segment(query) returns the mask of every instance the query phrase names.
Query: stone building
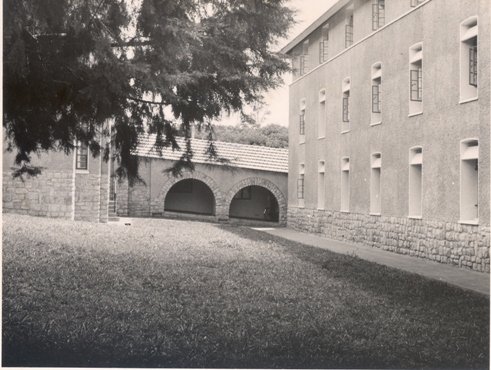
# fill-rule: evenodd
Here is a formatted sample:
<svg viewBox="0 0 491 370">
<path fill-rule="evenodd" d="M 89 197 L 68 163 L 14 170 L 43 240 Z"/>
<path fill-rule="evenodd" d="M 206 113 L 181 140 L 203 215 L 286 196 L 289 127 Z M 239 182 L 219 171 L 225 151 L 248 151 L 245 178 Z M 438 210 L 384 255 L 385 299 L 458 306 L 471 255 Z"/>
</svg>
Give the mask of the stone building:
<svg viewBox="0 0 491 370">
<path fill-rule="evenodd" d="M 340 0 L 282 50 L 292 58 L 294 70 L 290 91 L 288 225 L 296 229 L 319 233 L 335 239 L 357 242 L 397 252 L 481 271 L 489 272 L 490 210 L 490 2 L 486 0 L 447 1 L 443 0 Z"/>
<path fill-rule="evenodd" d="M 282 149 L 222 142 L 215 142 L 218 156 L 229 161 L 224 164 L 216 161 L 209 161 L 206 154 L 207 140 L 192 139 L 194 172 L 186 171 L 179 177 L 174 177 L 165 171 L 180 157 L 181 152 L 164 149 L 160 157 L 152 147 L 153 138 L 142 138 L 136 153 L 141 159 L 139 172 L 145 184 L 136 184 L 128 189 L 127 184 L 117 185 L 116 198 L 118 216 L 179 217 L 205 219 L 216 221 L 238 220 L 245 221 L 266 221 L 285 225 L 287 213 L 288 149 Z M 184 141 L 178 140 L 179 145 L 184 148 Z"/>
<path fill-rule="evenodd" d="M 228 162 L 209 161 L 205 154 L 208 143 L 204 140 L 193 139 L 192 144 L 194 154 L 195 172 L 185 171 L 181 177 L 174 177 L 166 172 L 180 156 L 182 152 L 164 149 L 161 157 L 152 148 L 152 138 L 143 138 L 134 155 L 140 156 L 141 163 L 139 173 L 144 182 L 129 187 L 127 181 L 119 182 L 111 174 L 115 168 L 100 157 L 93 158 L 82 145 L 70 156 L 56 152 L 50 152 L 33 159 L 33 164 L 44 168 L 41 175 L 24 179 L 13 179 L 11 169 L 15 156 L 5 151 L 3 158 L 3 211 L 22 214 L 99 222 L 106 222 L 110 216 L 149 217 L 180 217 L 216 221 L 228 221 L 246 223 L 263 223 L 285 225 L 287 213 L 287 190 L 288 150 L 220 142 L 214 142 L 218 155 Z M 183 148 L 185 143 L 180 138 L 179 142 Z"/>
</svg>

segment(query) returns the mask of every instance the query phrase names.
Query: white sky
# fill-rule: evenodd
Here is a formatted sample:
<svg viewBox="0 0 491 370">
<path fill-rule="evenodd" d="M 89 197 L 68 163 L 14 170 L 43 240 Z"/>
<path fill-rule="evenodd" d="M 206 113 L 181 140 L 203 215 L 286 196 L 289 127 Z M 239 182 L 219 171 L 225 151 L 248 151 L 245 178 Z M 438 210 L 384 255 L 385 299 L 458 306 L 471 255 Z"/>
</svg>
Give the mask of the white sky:
<svg viewBox="0 0 491 370">
<path fill-rule="evenodd" d="M 295 18 L 297 23 L 290 30 L 288 39 L 279 43 L 279 48 L 281 48 L 294 38 L 332 6 L 338 0 L 289 0 L 289 7 L 297 11 Z M 292 77 L 288 75 L 284 78 L 285 84 L 282 86 L 265 94 L 265 103 L 268 105 L 264 108 L 271 112 L 264 121 L 265 124 L 275 123 L 284 126 L 288 126 L 288 116 L 289 112 L 288 105 L 288 85 Z M 225 118 L 221 121 L 216 123 L 225 124 L 234 124 L 240 121 L 236 115 L 229 118 Z"/>
</svg>

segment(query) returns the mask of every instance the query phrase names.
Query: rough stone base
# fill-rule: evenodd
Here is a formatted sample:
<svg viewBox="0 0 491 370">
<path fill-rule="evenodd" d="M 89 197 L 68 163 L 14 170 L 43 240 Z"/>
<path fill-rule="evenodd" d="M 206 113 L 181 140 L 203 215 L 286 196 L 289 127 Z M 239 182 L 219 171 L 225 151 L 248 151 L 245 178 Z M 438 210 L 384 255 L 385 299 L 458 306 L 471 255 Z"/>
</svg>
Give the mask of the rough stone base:
<svg viewBox="0 0 491 370">
<path fill-rule="evenodd" d="M 288 207 L 288 226 L 297 230 L 320 234 L 333 239 L 358 243 L 394 252 L 459 266 L 477 271 L 490 273 L 490 266 L 489 248 L 490 242 L 490 226 L 478 226 L 444 222 L 394 217 L 374 216 L 327 210 L 317 210 Z"/>
<path fill-rule="evenodd" d="M 13 179 L 11 172 L 3 172 L 3 212 L 57 218 L 71 219 L 72 215 L 72 203 L 73 175 L 71 171 L 62 171 L 44 170 L 41 174 L 35 177 L 25 177 L 23 182 L 20 178 Z"/>
</svg>

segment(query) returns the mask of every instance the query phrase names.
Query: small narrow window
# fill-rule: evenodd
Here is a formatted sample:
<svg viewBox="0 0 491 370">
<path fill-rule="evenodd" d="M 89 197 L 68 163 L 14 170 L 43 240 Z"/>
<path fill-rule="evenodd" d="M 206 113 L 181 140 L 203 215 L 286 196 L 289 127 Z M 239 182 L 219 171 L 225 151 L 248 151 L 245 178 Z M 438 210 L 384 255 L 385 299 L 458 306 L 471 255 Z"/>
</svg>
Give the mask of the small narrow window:
<svg viewBox="0 0 491 370">
<path fill-rule="evenodd" d="M 412 115 L 422 113 L 423 107 L 423 46 L 421 42 L 412 46 L 409 50 L 409 115 Z"/>
<path fill-rule="evenodd" d="M 297 192 L 298 206 L 300 207 L 304 207 L 304 199 L 305 173 L 305 166 L 302 162 L 299 167 L 299 176 L 297 180 Z"/>
<path fill-rule="evenodd" d="M 352 45 L 353 43 L 353 14 L 349 14 L 346 19 L 345 32 L 345 46 L 346 48 Z"/>
<path fill-rule="evenodd" d="M 376 30 L 381 27 L 385 24 L 385 0 L 373 0 L 372 7 L 372 30 Z"/>
<path fill-rule="evenodd" d="M 461 42 L 460 49 L 460 100 L 463 102 L 477 98 L 478 92 L 478 29 L 477 16 L 472 16 L 460 24 L 460 38 Z"/>
<path fill-rule="evenodd" d="M 469 84 L 472 86 L 477 87 L 477 45 L 473 45 L 469 47 Z"/>
<path fill-rule="evenodd" d="M 345 157 L 341 159 L 341 211 L 345 212 L 349 212 L 350 185 L 350 174 L 349 157 Z"/>
<path fill-rule="evenodd" d="M 350 130 L 350 88 L 351 84 L 349 76 L 343 80 L 342 87 L 342 132 L 346 132 Z"/>
<path fill-rule="evenodd" d="M 426 0 L 410 0 L 410 5 L 411 7 L 415 7 L 424 2 Z"/>
<path fill-rule="evenodd" d="M 79 170 L 87 170 L 88 168 L 88 147 L 86 143 L 83 143 L 79 141 L 77 144 L 76 155 L 76 169 Z"/>
<path fill-rule="evenodd" d="M 411 92 L 411 101 L 415 101 L 420 102 L 422 101 L 422 68 L 417 66 L 415 67 L 417 68 L 411 69 L 410 73 L 410 77 L 411 81 L 410 80 Z"/>
<path fill-rule="evenodd" d="M 371 124 L 373 125 L 381 123 L 382 119 L 381 118 L 381 92 L 382 76 L 382 72 L 381 63 L 375 63 L 372 67 L 372 79 L 371 94 L 372 98 L 371 103 Z"/>
<path fill-rule="evenodd" d="M 325 161 L 319 161 L 318 168 L 318 187 L 317 208 L 319 209 L 324 209 L 325 201 Z"/>
<path fill-rule="evenodd" d="M 298 199 L 304 199 L 304 174 L 300 174 L 298 179 L 297 182 L 297 195 Z"/>
<path fill-rule="evenodd" d="M 420 147 L 410 148 L 409 159 L 409 217 L 416 217 L 418 218 L 422 216 L 422 177 L 423 155 L 422 148 Z"/>
<path fill-rule="evenodd" d="M 301 135 L 305 135 L 305 110 L 301 110 L 299 117 L 299 134 Z"/>
<path fill-rule="evenodd" d="M 329 25 L 325 25 L 322 29 L 321 41 L 319 43 L 319 63 L 323 63 L 328 60 L 328 55 L 329 55 L 328 51 L 329 35 Z"/>
<path fill-rule="evenodd" d="M 309 70 L 310 65 L 309 64 L 309 40 L 306 40 L 302 45 L 302 53 L 300 57 L 300 75 L 302 75 L 306 74 Z"/>
<path fill-rule="evenodd" d="M 350 161 L 349 157 L 343 157 L 341 163 L 341 205 L 340 210 L 344 212 L 349 212 L 350 184 Z"/>
<path fill-rule="evenodd" d="M 343 93 L 343 122 L 345 123 L 349 123 L 349 91 L 347 91 Z"/>
<path fill-rule="evenodd" d="M 327 90 L 323 89 L 319 92 L 319 107 L 318 128 L 318 138 L 324 138 L 326 134 L 326 122 L 327 118 L 326 109 L 326 91 Z"/>
<path fill-rule="evenodd" d="M 381 215 L 381 196 L 380 198 L 381 190 L 381 153 L 376 153 L 372 154 L 371 161 L 371 168 L 370 191 L 370 213 L 376 215 Z"/>
<path fill-rule="evenodd" d="M 477 139 L 468 139 L 461 142 L 461 162 L 460 185 L 460 218 L 461 222 L 468 223 L 477 224 L 479 219 L 478 214 L 478 190 L 479 168 L 479 148 Z"/>
</svg>

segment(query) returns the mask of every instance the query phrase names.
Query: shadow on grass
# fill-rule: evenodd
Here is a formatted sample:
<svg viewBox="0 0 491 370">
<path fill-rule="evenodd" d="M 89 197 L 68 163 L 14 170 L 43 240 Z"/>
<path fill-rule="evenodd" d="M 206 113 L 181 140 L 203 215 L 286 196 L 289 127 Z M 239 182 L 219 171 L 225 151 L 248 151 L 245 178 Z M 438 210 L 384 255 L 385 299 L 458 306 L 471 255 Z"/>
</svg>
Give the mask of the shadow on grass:
<svg viewBox="0 0 491 370">
<path fill-rule="evenodd" d="M 470 303 L 474 302 L 479 305 L 489 304 L 489 298 L 478 293 L 460 288 L 442 281 L 433 280 L 416 274 L 361 259 L 355 255 L 346 255 L 319 248 L 306 244 L 296 242 L 247 227 L 241 226 L 220 225 L 221 228 L 244 238 L 254 241 L 262 241 L 266 243 L 274 242 L 283 247 L 286 252 L 302 260 L 322 268 L 329 275 L 335 278 L 353 282 L 367 290 L 377 294 L 381 294 L 406 301 L 414 302 L 414 298 L 425 303 L 429 299 L 459 296 Z"/>
<path fill-rule="evenodd" d="M 253 259 L 234 264 L 228 261 L 201 268 L 195 261 L 175 267 L 164 261 L 155 261 L 151 255 L 108 254 L 101 251 L 74 261 L 72 255 L 60 256 L 57 263 L 48 258 L 24 275 L 17 267 L 4 266 L 3 338 L 3 366 L 165 367 L 302 368 L 436 368 L 487 368 L 489 361 L 489 300 L 485 297 L 434 281 L 362 260 L 293 242 L 244 227 L 218 226 L 243 238 L 261 242 L 266 248 L 273 243 L 286 254 L 307 263 L 296 264 L 316 271 L 310 277 L 318 277 L 320 282 L 334 282 L 333 294 L 328 286 L 323 289 L 316 285 L 310 297 L 299 294 L 309 282 L 304 279 L 291 286 L 272 275 L 271 286 L 280 292 L 269 291 L 257 285 L 265 280 L 255 279 L 253 268 L 257 271 L 268 267 Z M 29 292 L 13 278 L 43 279 L 37 286 L 30 280 Z M 298 289 L 288 295 L 290 287 Z"/>
</svg>

